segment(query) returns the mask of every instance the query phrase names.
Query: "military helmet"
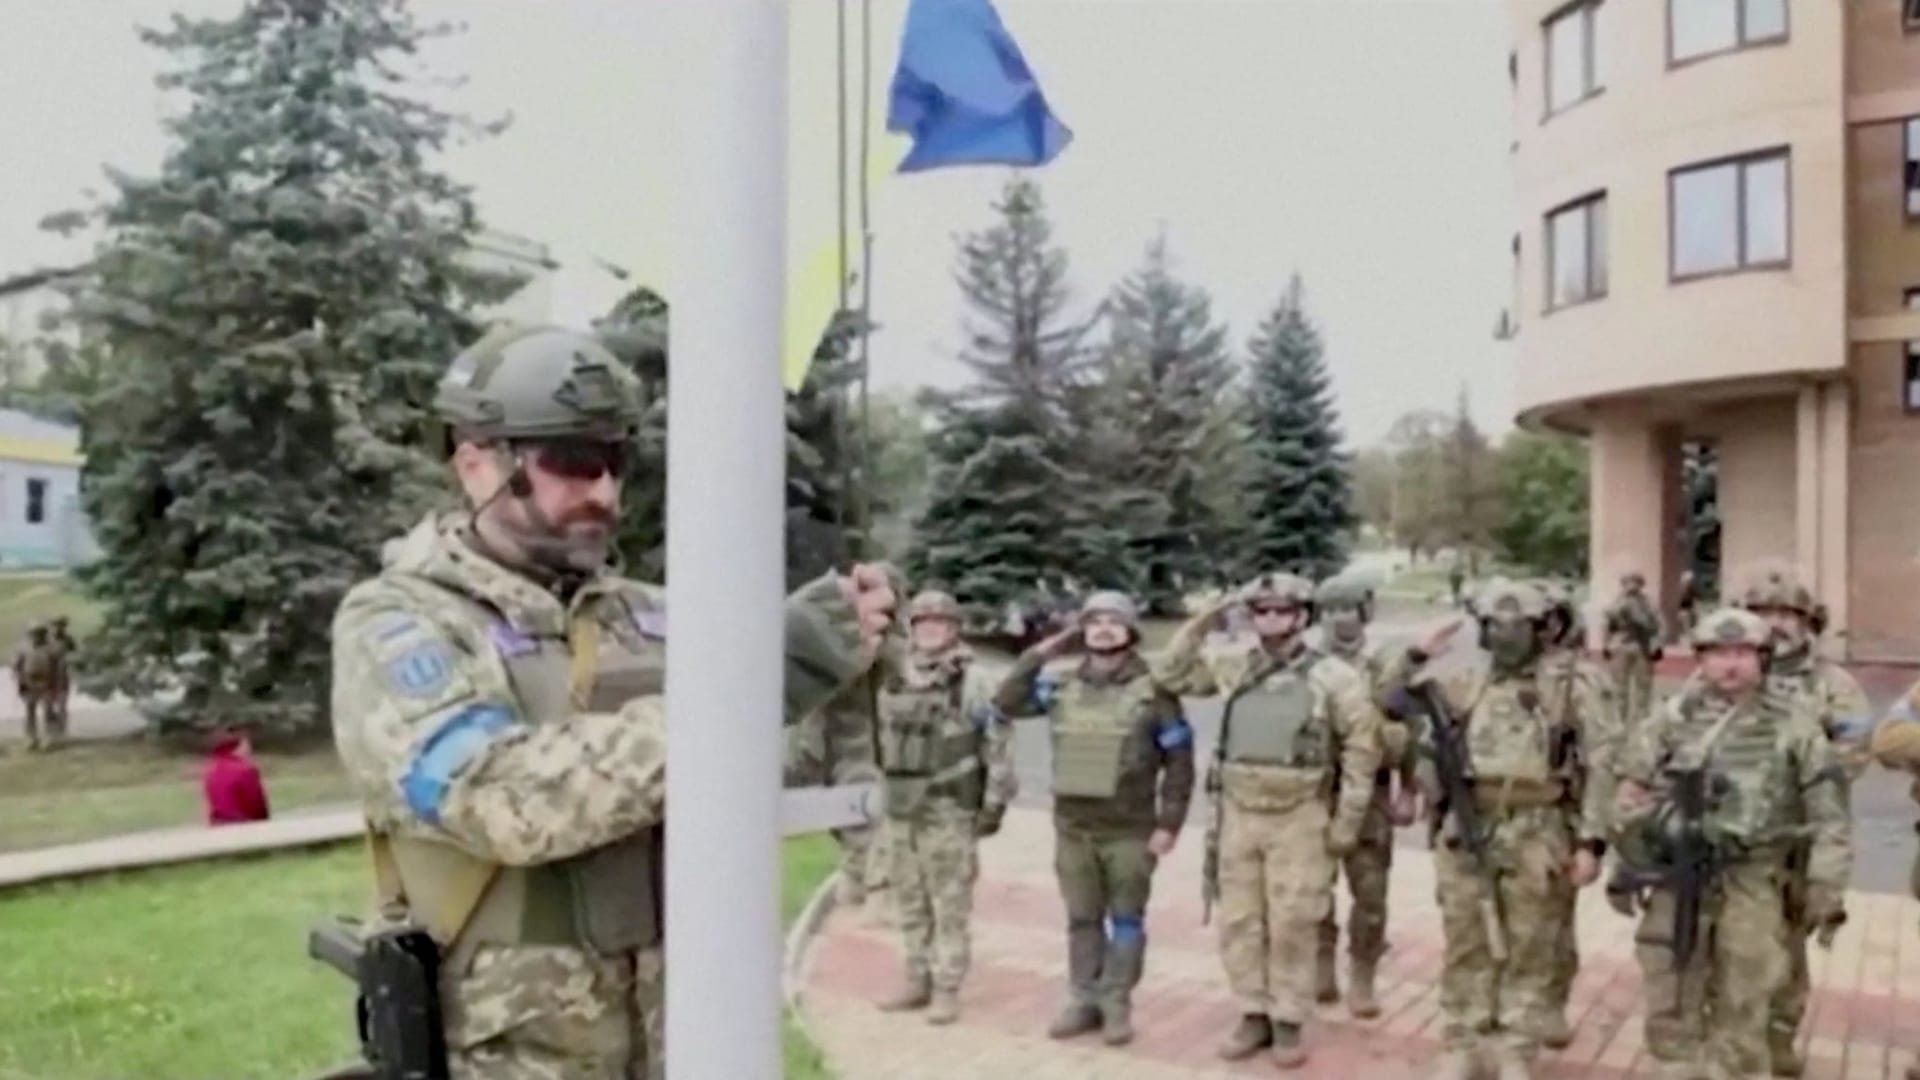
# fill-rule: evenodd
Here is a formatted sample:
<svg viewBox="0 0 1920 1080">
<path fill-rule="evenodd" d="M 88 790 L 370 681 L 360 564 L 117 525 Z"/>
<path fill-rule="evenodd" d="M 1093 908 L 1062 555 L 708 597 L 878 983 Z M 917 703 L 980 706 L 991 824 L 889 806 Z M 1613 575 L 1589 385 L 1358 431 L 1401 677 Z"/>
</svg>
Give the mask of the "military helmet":
<svg viewBox="0 0 1920 1080">
<path fill-rule="evenodd" d="M 1792 568 L 1782 563 L 1764 563 L 1747 569 L 1741 576 L 1742 585 L 1738 594 L 1738 606 L 1749 611 L 1768 609 L 1782 609 L 1795 611 L 1807 616 L 1813 616 L 1817 606 L 1811 593 Z"/>
<path fill-rule="evenodd" d="M 1546 618 L 1549 606 L 1547 598 L 1540 589 L 1530 583 L 1503 578 L 1494 578 L 1484 587 L 1474 601 L 1473 610 L 1481 618 L 1491 618 L 1504 615 L 1515 616 L 1537 621 Z"/>
<path fill-rule="evenodd" d="M 1692 629 L 1691 643 L 1696 650 L 1715 647 L 1748 646 L 1758 649 L 1768 649 L 1772 639 L 1771 627 L 1761 617 L 1741 607 L 1721 607 L 1699 618 Z"/>
<path fill-rule="evenodd" d="M 1305 578 L 1292 573 L 1276 572 L 1261 575 L 1243 587 L 1240 592 L 1240 600 L 1251 607 L 1264 603 L 1285 606 L 1308 607 L 1313 603 L 1315 592 L 1314 586 Z"/>
<path fill-rule="evenodd" d="M 1370 605 L 1373 598 L 1371 589 L 1355 576 L 1346 574 L 1337 574 L 1322 580 L 1314 590 L 1313 602 L 1317 608 L 1323 610 L 1330 607 L 1354 607 L 1364 609 Z"/>
<path fill-rule="evenodd" d="M 908 608 L 908 623 L 916 622 L 924 618 L 945 618 L 957 621 L 960 617 L 960 609 L 956 599 L 949 593 L 934 589 L 926 589 L 913 596 Z"/>
<path fill-rule="evenodd" d="M 1138 611 L 1132 599 L 1124 593 L 1116 590 L 1102 590 L 1089 595 L 1083 603 L 1079 614 L 1082 621 L 1096 614 L 1108 614 L 1117 616 L 1131 629 L 1138 629 Z"/>
<path fill-rule="evenodd" d="M 440 381 L 431 407 L 451 430 L 483 439 L 531 439 L 577 437 L 619 439 L 630 437 L 640 421 L 642 410 L 638 380 L 606 347 L 589 335 L 547 325 L 498 327 L 455 357 Z"/>
</svg>

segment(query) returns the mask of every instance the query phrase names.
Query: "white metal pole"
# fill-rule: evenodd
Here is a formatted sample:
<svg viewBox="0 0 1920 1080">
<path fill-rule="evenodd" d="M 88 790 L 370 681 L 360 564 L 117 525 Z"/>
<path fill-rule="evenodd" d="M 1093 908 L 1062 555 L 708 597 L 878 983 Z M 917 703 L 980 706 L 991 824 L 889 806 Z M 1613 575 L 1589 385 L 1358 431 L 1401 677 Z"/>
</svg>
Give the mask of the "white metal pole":
<svg viewBox="0 0 1920 1080">
<path fill-rule="evenodd" d="M 781 980 L 779 908 L 784 559 L 784 403 L 780 369 L 786 228 L 787 6 L 784 0 L 669 0 L 654 7 L 673 28 L 667 98 L 650 104 L 676 113 L 671 169 L 677 189 L 671 286 L 671 417 L 668 440 L 667 565 L 670 629 L 667 668 L 669 751 L 666 859 L 666 1075 L 672 1080 L 775 1080 L 779 1077 Z"/>
</svg>

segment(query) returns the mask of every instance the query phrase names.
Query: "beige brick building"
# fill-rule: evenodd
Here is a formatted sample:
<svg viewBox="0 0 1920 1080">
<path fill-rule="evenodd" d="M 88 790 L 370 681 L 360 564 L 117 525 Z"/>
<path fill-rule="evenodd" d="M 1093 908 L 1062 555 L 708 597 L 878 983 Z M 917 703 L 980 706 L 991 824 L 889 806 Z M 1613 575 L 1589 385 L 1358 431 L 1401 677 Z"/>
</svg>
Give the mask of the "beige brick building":
<svg viewBox="0 0 1920 1080">
<path fill-rule="evenodd" d="M 1794 559 L 1830 607 L 1843 651 L 1856 662 L 1920 660 L 1920 180 L 1920 0 L 1511 0 L 1515 196 L 1513 351 L 1521 423 L 1586 435 L 1592 451 L 1593 586 L 1608 596 L 1620 571 L 1639 567 L 1670 606 L 1684 562 L 1677 534 L 1681 446 L 1709 441 L 1719 454 L 1723 568 L 1764 556 Z"/>
</svg>

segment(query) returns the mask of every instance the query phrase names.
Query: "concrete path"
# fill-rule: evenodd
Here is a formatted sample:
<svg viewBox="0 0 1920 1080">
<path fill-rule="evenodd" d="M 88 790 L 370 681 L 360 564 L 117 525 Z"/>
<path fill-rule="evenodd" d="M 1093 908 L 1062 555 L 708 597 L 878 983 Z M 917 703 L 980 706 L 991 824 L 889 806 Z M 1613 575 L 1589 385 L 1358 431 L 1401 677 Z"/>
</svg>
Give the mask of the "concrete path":
<svg viewBox="0 0 1920 1080">
<path fill-rule="evenodd" d="M 50 880 L 324 844 L 359 836 L 362 822 L 358 809 L 350 806 L 291 811 L 265 822 L 212 827 L 188 826 L 130 834 L 89 842 L 0 855 L 0 890 Z"/>
<path fill-rule="evenodd" d="M 1201 835 L 1191 827 L 1158 872 L 1149 914 L 1147 973 L 1136 999 L 1137 1041 L 1122 1049 L 1107 1049 L 1095 1038 L 1057 1044 L 1044 1031 L 1063 995 L 1065 917 L 1053 878 L 1050 822 L 1041 810 L 1015 810 L 1000 835 L 984 844 L 974 923 L 973 968 L 962 994 L 963 1017 L 950 1028 L 931 1027 L 916 1015 L 884 1015 L 872 1005 L 899 977 L 894 931 L 872 925 L 857 912 L 835 911 L 826 921 L 804 964 L 803 1014 L 839 1080 L 921 1080 L 972 1078 L 1143 1080 L 1284 1075 L 1264 1060 L 1232 1066 L 1215 1058 L 1214 1046 L 1237 1018 L 1217 961 L 1213 931 L 1200 925 L 1199 882 Z M 1848 897 L 1850 920 L 1829 952 L 1813 951 L 1815 995 L 1803 1036 L 1811 1080 L 1897 1080 L 1920 1046 L 1920 1016 L 1900 1003 L 1920 1000 L 1920 907 L 1901 895 L 1854 893 Z M 1438 979 L 1442 946 L 1430 857 L 1418 847 L 1398 847 L 1391 892 L 1390 951 L 1380 976 L 1384 1015 L 1370 1022 L 1354 1021 L 1339 1007 L 1324 1007 L 1307 1032 L 1312 1058 L 1298 1076 L 1331 1080 L 1400 1080 L 1424 1075 L 1439 1051 Z M 1571 1012 L 1579 1033 L 1572 1047 L 1543 1059 L 1543 1078 L 1645 1076 L 1637 968 L 1632 957 L 1631 921 L 1612 912 L 1597 889 L 1588 889 L 1579 911 L 1582 965 Z"/>
</svg>

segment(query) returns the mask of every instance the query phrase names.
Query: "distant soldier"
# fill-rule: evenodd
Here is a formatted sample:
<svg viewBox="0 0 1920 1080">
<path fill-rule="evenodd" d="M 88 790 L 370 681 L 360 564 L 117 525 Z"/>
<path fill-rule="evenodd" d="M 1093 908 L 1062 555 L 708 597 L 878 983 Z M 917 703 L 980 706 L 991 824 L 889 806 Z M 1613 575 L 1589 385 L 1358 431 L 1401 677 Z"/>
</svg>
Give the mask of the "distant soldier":
<svg viewBox="0 0 1920 1080">
<path fill-rule="evenodd" d="M 1840 665 L 1817 654 L 1814 646 L 1823 621 L 1816 599 L 1789 566 L 1776 561 L 1745 568 L 1739 578 L 1738 605 L 1763 619 L 1770 629 L 1767 681 L 1773 689 L 1800 695 L 1834 748 L 1850 783 L 1839 804 L 1850 814 L 1850 787 L 1868 761 L 1866 742 L 1872 727 L 1872 709 L 1858 681 Z M 1805 1069 L 1794 1043 L 1811 991 L 1807 952 L 1809 938 L 1815 931 L 1807 905 L 1809 841 L 1787 844 L 1782 889 L 1784 916 L 1781 926 L 1787 961 L 1786 975 L 1772 1001 L 1767 1035 L 1772 1074 L 1783 1077 L 1799 1076 Z"/>
<path fill-rule="evenodd" d="M 909 608 L 911 642 L 907 649 L 890 648 L 880 657 L 884 675 L 879 697 L 878 747 L 885 788 L 884 832 L 892 862 L 889 877 L 904 947 L 906 985 L 881 1007 L 893 1012 L 926 1007 L 929 1023 L 946 1024 L 958 1018 L 958 993 L 970 961 L 970 922 L 974 884 L 978 874 L 977 839 L 997 833 L 1016 788 L 1009 722 L 991 702 L 995 687 L 972 663 L 972 652 L 959 640 L 959 604 L 945 592 L 925 591 L 914 597 Z"/>
<path fill-rule="evenodd" d="M 1584 631 L 1571 588 L 1560 582 L 1541 582 L 1537 584 L 1547 601 L 1547 642 L 1540 661 L 1541 681 L 1549 687 L 1549 698 L 1563 706 L 1584 692 L 1598 699 L 1609 716 L 1610 729 L 1616 732 L 1625 730 L 1617 693 L 1605 668 L 1584 655 Z M 1572 1042 L 1573 1030 L 1566 1014 L 1572 986 L 1578 971 L 1577 926 L 1578 890 L 1570 887 L 1561 890 L 1558 953 L 1547 1001 L 1548 1008 L 1538 1027 L 1542 1044 L 1551 1049 L 1563 1049 Z M 1570 842 L 1577 836 L 1583 800 L 1579 763 L 1568 760 L 1562 763 L 1567 785 L 1563 803 Z"/>
<path fill-rule="evenodd" d="M 1234 597 L 1250 611 L 1256 637 L 1222 652 L 1203 653 L 1204 640 L 1230 606 L 1219 602 L 1181 627 L 1157 665 L 1162 684 L 1178 694 L 1225 699 L 1221 736 L 1207 780 L 1215 811 L 1208 839 L 1208 897 L 1217 886 L 1222 914 L 1220 941 L 1223 966 L 1243 1017 L 1219 1049 L 1220 1056 L 1234 1061 L 1268 1048 L 1279 1067 L 1298 1068 L 1307 1058 L 1301 1031 L 1314 1006 L 1313 964 L 1322 922 L 1331 912 L 1338 862 L 1356 851 L 1373 797 L 1381 756 L 1381 717 L 1364 678 L 1345 661 L 1307 648 L 1303 635 L 1312 619 L 1313 586 L 1298 575 L 1265 574 Z M 1329 793 L 1338 790 L 1337 804 L 1329 806 Z"/>
<path fill-rule="evenodd" d="M 998 689 L 995 704 L 1010 717 L 1046 715 L 1052 735 L 1056 872 L 1068 916 L 1069 1002 L 1049 1028 L 1049 1036 L 1064 1040 L 1099 1028 L 1108 1045 L 1132 1041 L 1131 996 L 1142 975 L 1146 949 L 1145 914 L 1157 861 L 1172 850 L 1187 816 L 1194 778 L 1193 732 L 1177 698 L 1160 686 L 1139 652 L 1138 614 L 1124 593 L 1095 592 L 1083 603 L 1078 626 L 1054 635 L 1023 653 Z M 1043 672 L 1043 664 L 1077 651 L 1086 654 L 1077 666 L 1056 675 Z"/>
<path fill-rule="evenodd" d="M 1873 731 L 1869 748 L 1873 758 L 1886 768 L 1906 772 L 1911 780 L 1909 796 L 1916 803 L 1920 803 L 1920 682 L 1916 682 Z M 1910 869 L 1910 893 L 1920 900 L 1920 853 L 1917 853 Z M 1920 1061 L 1905 1068 L 1904 1080 L 1920 1080 Z"/>
<path fill-rule="evenodd" d="M 49 640 L 58 653 L 57 674 L 57 686 L 51 714 L 53 736 L 56 741 L 64 741 L 68 733 L 69 707 L 73 681 L 72 668 L 78 645 L 69 630 L 69 620 L 67 616 L 57 616 L 51 622 Z"/>
<path fill-rule="evenodd" d="M 1390 720 L 1383 722 L 1381 761 L 1355 849 L 1342 862 L 1352 900 L 1348 926 L 1350 974 L 1347 1002 L 1350 1014 L 1363 1019 L 1379 1016 L 1380 1008 L 1374 992 L 1377 965 L 1386 948 L 1385 932 L 1388 916 L 1388 889 L 1393 856 L 1394 826 L 1411 823 L 1411 805 L 1393 792 L 1397 776 L 1402 796 L 1412 793 L 1411 759 L 1406 754 L 1408 735 L 1405 724 Z M 1405 656 L 1384 647 L 1368 633 L 1374 599 L 1371 589 L 1352 576 L 1338 575 L 1322 581 L 1315 591 L 1313 613 L 1321 633 L 1319 649 L 1348 663 L 1364 678 L 1369 698 L 1378 702 Z M 1320 925 L 1316 972 L 1316 998 L 1325 1004 L 1340 1000 L 1340 991 L 1335 969 L 1339 927 L 1332 906 Z M 1340 795 L 1336 784 L 1334 809 Z"/>
<path fill-rule="evenodd" d="M 48 626 L 41 624 L 30 628 L 28 640 L 17 652 L 12 666 L 16 684 L 25 712 L 25 727 L 30 751 L 51 747 L 54 737 L 52 720 L 59 684 L 60 653 L 52 642 Z"/>
<path fill-rule="evenodd" d="M 1616 687 L 1621 696 L 1621 710 L 1629 727 L 1638 723 L 1652 706 L 1652 665 L 1662 657 L 1664 635 L 1661 618 L 1644 592 L 1645 577 L 1637 571 L 1630 571 L 1621 577 L 1622 592 L 1605 614 L 1605 647 Z"/>
<path fill-rule="evenodd" d="M 1435 1077 L 1459 1080 L 1478 1075 L 1483 1058 L 1492 1056 L 1499 1080 L 1529 1080 L 1542 1038 L 1541 1020 L 1551 1013 L 1566 905 L 1565 892 L 1595 881 L 1604 851 L 1610 756 L 1616 745 L 1609 709 L 1589 684 L 1575 682 L 1562 697 L 1540 665 L 1549 632 L 1546 599 L 1530 585 L 1495 578 L 1475 601 L 1488 661 L 1441 678 L 1425 673 L 1392 695 L 1395 716 L 1424 715 L 1420 772 L 1428 803 L 1445 946 L 1441 986 L 1445 1054 Z M 1570 787 L 1580 798 L 1577 820 L 1569 828 Z M 1436 718 L 1429 711 L 1436 697 L 1445 714 Z"/>
<path fill-rule="evenodd" d="M 1613 890 L 1618 905 L 1644 910 L 1637 946 L 1646 1008 L 1644 1043 L 1666 1078 L 1749 1076 L 1768 1068 L 1770 999 L 1786 973 L 1781 947 L 1780 872 L 1788 847 L 1806 842 L 1807 923 L 1827 929 L 1840 925 L 1852 858 L 1843 772 L 1806 698 L 1763 677 L 1772 635 L 1765 621 L 1745 610 L 1724 609 L 1703 614 L 1693 634 L 1701 676 L 1641 723 L 1620 763 L 1616 836 L 1623 864 L 1656 883 L 1644 895 Z"/>
</svg>

